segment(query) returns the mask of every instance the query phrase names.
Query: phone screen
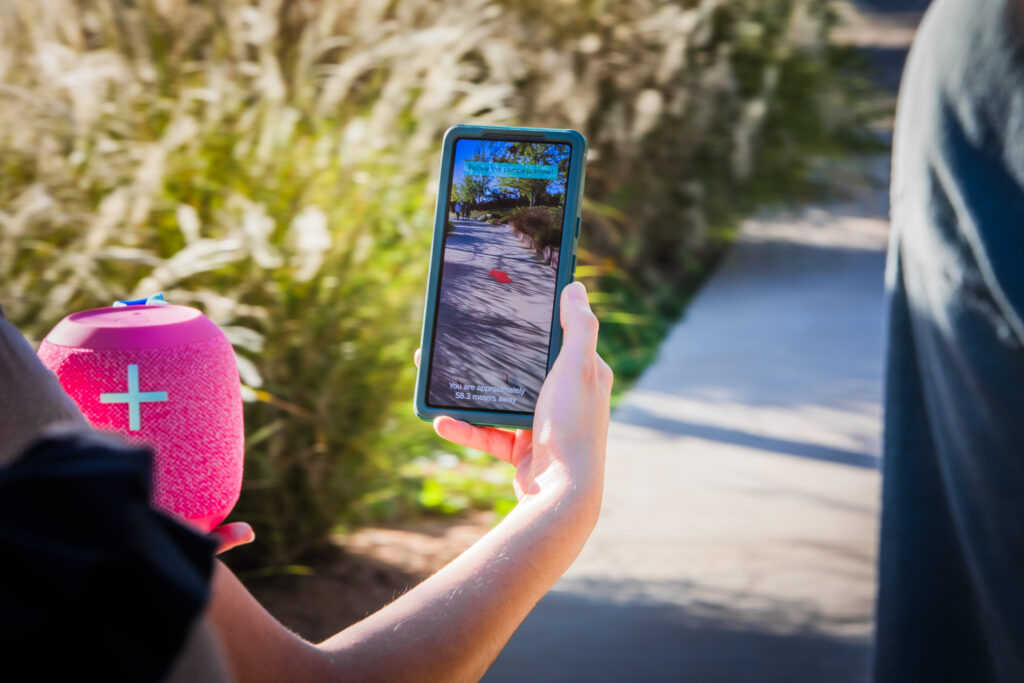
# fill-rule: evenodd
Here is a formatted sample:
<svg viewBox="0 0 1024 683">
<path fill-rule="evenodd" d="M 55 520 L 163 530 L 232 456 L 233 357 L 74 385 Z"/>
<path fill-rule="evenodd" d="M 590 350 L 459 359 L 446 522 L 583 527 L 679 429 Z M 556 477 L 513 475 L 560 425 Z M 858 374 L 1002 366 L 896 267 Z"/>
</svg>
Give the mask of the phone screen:
<svg viewBox="0 0 1024 683">
<path fill-rule="evenodd" d="M 429 407 L 531 413 L 546 375 L 571 156 L 570 143 L 461 138 L 455 140 L 449 181 L 438 300 L 436 305 L 426 403 Z"/>
</svg>

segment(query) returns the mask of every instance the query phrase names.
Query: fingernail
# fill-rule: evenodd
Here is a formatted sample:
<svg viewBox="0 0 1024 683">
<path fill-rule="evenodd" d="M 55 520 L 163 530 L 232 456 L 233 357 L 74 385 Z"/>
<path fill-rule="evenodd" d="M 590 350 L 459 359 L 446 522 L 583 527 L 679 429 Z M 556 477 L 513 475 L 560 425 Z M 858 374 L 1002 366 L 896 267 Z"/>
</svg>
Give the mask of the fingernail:
<svg viewBox="0 0 1024 683">
<path fill-rule="evenodd" d="M 585 288 L 583 284 L 579 282 L 573 282 L 568 285 L 569 290 L 568 295 L 571 300 L 582 303 L 586 303 L 587 301 Z"/>
</svg>

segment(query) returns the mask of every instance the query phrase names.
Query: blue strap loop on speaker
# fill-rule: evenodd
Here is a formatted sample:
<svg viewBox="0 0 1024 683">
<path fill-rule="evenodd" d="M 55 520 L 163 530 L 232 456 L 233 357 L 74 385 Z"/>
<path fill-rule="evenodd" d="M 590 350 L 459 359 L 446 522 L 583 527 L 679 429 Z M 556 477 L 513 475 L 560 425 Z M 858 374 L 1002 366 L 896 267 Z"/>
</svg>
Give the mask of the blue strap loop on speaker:
<svg viewBox="0 0 1024 683">
<path fill-rule="evenodd" d="M 132 300 L 120 300 L 116 301 L 111 305 L 114 307 L 119 307 L 139 305 L 168 305 L 168 302 L 165 301 L 162 292 L 149 297 Z"/>
</svg>

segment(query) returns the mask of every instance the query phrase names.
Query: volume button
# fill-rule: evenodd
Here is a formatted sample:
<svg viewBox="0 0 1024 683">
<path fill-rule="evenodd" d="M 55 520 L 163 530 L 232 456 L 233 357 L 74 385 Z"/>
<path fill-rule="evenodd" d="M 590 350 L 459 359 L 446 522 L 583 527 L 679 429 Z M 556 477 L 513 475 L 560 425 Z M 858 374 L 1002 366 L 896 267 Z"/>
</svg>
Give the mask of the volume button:
<svg viewBox="0 0 1024 683">
<path fill-rule="evenodd" d="M 581 221 L 581 217 L 579 215 L 576 220 L 576 223 L 575 238 L 578 239 L 580 234 Z"/>
</svg>

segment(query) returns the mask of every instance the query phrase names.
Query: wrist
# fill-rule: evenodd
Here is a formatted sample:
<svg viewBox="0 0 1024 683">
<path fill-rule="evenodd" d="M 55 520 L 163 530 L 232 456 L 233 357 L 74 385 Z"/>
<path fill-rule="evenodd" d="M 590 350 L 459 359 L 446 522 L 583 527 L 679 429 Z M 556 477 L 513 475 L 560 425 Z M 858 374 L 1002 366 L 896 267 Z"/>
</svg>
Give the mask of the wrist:
<svg viewBox="0 0 1024 683">
<path fill-rule="evenodd" d="M 544 493 L 567 514 L 578 515 L 588 522 L 591 528 L 596 524 L 602 502 L 604 478 L 604 461 L 603 452 L 596 449 L 584 448 L 571 452 L 558 451 L 542 445 L 550 451 L 544 457 L 550 464 L 536 479 L 540 492 Z"/>
<path fill-rule="evenodd" d="M 585 482 L 566 476 L 560 476 L 550 471 L 538 478 L 539 489 L 537 493 L 523 498 L 512 512 L 525 516 L 533 517 L 541 524 L 550 526 L 564 536 L 564 541 L 578 541 L 581 548 L 595 526 L 599 516 L 602 496 L 601 483 Z"/>
</svg>

